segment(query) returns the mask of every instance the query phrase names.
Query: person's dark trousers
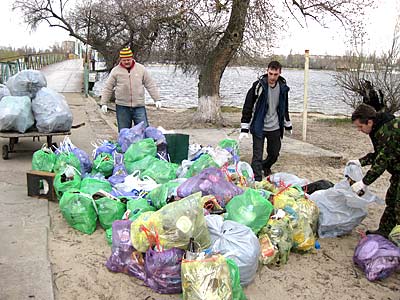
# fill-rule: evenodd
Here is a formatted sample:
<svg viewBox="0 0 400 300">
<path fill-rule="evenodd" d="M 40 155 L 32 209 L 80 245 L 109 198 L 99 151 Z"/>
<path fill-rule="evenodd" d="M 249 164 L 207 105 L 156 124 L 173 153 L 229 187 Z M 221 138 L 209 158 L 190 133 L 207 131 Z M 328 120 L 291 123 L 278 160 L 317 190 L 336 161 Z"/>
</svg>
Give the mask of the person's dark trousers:
<svg viewBox="0 0 400 300">
<path fill-rule="evenodd" d="M 117 117 L 118 129 L 119 133 L 123 128 L 131 128 L 132 126 L 132 120 L 134 123 L 134 125 L 136 125 L 143 121 L 144 121 L 146 128 L 148 125 L 148 123 L 146 110 L 144 106 L 138 107 L 130 107 L 126 106 L 116 105 L 116 113 Z"/>
<path fill-rule="evenodd" d="M 253 154 L 252 161 L 251 165 L 254 173 L 255 181 L 262 181 L 262 174 L 263 170 L 270 171 L 273 164 L 277 161 L 281 147 L 281 142 L 280 129 L 273 131 L 264 131 L 262 138 L 257 136 L 253 135 Z M 267 141 L 267 156 L 265 160 L 263 160 L 264 146 L 264 142 L 265 138 Z"/>
<path fill-rule="evenodd" d="M 400 175 L 397 176 L 393 175 L 390 180 L 390 185 L 385 197 L 386 206 L 385 210 L 381 218 L 379 226 L 378 232 L 386 236 L 386 238 L 391 231 L 396 225 L 400 225 Z"/>
</svg>

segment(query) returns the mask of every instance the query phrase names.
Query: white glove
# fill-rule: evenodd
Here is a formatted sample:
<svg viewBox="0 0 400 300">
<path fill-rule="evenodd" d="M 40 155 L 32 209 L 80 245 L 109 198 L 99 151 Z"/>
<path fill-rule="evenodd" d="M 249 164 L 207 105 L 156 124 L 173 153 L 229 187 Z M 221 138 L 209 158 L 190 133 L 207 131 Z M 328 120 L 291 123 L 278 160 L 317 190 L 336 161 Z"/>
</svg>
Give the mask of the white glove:
<svg viewBox="0 0 400 300">
<path fill-rule="evenodd" d="M 239 136 L 239 141 L 240 141 L 244 138 L 249 138 L 249 134 L 245 132 L 241 132 Z"/>
<path fill-rule="evenodd" d="M 161 101 L 159 100 L 160 101 L 155 101 L 155 105 L 157 109 L 161 109 L 162 105 Z"/>
<path fill-rule="evenodd" d="M 365 193 L 367 189 L 367 185 L 364 184 L 362 180 L 359 181 L 355 183 L 351 186 L 353 191 L 354 192 L 358 195 L 361 196 Z"/>
<path fill-rule="evenodd" d="M 103 114 L 107 113 L 108 109 L 107 110 L 107 105 L 102 105 L 101 108 L 102 113 L 105 113 Z"/>
<path fill-rule="evenodd" d="M 285 133 L 290 136 L 292 135 L 293 131 L 292 129 L 288 130 L 285 130 Z"/>
<path fill-rule="evenodd" d="M 361 167 L 361 164 L 359 160 L 358 159 L 356 160 L 349 160 L 346 164 L 346 166 L 353 165 L 351 164 Z"/>
</svg>

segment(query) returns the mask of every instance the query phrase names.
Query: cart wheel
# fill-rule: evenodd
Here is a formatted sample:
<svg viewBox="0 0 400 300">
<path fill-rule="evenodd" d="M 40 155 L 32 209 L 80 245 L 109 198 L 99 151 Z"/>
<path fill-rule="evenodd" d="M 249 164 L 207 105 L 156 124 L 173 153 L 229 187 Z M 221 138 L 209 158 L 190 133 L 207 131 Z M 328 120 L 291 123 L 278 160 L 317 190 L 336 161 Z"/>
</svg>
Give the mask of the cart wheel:
<svg viewBox="0 0 400 300">
<path fill-rule="evenodd" d="M 3 145 L 2 150 L 2 157 L 5 161 L 6 160 L 10 157 L 8 157 L 9 149 L 8 145 Z"/>
</svg>

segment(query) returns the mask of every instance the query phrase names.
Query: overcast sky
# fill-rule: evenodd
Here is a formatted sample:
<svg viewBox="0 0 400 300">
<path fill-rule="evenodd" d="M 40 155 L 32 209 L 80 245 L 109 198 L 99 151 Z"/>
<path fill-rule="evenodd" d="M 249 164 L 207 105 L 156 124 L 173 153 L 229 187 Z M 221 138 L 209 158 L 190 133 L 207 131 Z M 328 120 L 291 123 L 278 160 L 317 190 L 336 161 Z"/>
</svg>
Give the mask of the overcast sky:
<svg viewBox="0 0 400 300">
<path fill-rule="evenodd" d="M 46 24 L 42 24 L 35 32 L 31 32 L 18 13 L 11 10 L 13 0 L 0 0 L 0 28 L 2 29 L 0 33 L 0 46 L 6 46 L 19 47 L 27 45 L 33 46 L 37 49 L 45 49 L 54 44 L 66 40 L 72 40 L 65 31 L 57 28 L 50 28 Z M 280 45 L 274 52 L 280 54 L 288 54 L 292 49 L 292 53 L 304 53 L 304 49 L 309 49 L 311 54 L 324 54 L 343 55 L 348 47 L 345 43 L 346 40 L 344 32 L 336 25 L 329 29 L 325 29 L 314 22 L 309 22 L 309 27 L 303 29 L 299 26 L 295 26 L 289 31 L 284 33 L 283 39 L 279 40 Z M 368 12 L 367 20 L 370 22 L 367 27 L 369 38 L 367 46 L 369 52 L 377 51 L 379 53 L 383 50 L 389 47 L 393 34 L 396 18 L 400 13 L 400 1 L 396 0 L 378 0 L 378 7 Z"/>
</svg>

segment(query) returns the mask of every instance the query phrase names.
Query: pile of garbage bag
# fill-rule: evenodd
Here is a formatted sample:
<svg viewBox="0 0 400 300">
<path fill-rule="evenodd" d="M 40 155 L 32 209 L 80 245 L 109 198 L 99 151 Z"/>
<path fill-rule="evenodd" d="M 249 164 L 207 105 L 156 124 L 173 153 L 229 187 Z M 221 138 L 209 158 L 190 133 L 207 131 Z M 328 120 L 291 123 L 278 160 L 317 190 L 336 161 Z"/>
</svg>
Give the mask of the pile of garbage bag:
<svg viewBox="0 0 400 300">
<path fill-rule="evenodd" d="M 369 203 L 380 201 L 377 197 L 369 193 L 361 197 L 352 192 L 348 178 L 358 179 L 363 170 L 346 167 L 343 180 L 333 187 L 307 194 L 303 189 L 311 183 L 292 174 L 278 173 L 260 182 L 255 182 L 250 165 L 240 159 L 236 140 L 222 140 L 217 147 L 189 147 L 188 159 L 178 165 L 169 161 L 159 152 L 168 149 L 166 140 L 158 129 L 151 127 L 146 128 L 142 123 L 120 133 L 117 141 L 95 141 L 91 157 L 66 137 L 55 152 L 45 146 L 33 154 L 32 169 L 56 172 L 54 184 L 62 215 L 70 226 L 86 234 L 105 229 L 105 239 L 112 245 L 111 254 L 105 265 L 111 272 L 121 272 L 139 279 L 147 286 L 159 293 L 182 293 L 184 299 L 247 299 L 242 288 L 254 280 L 259 264 L 281 266 L 287 263 L 292 251 L 303 253 L 314 251 L 318 237 L 345 235 L 363 220 L 367 212 L 366 208 Z M 392 237 L 399 239 L 396 231 Z M 354 259 L 360 265 L 360 259 Z"/>
<path fill-rule="evenodd" d="M 73 117 L 64 96 L 46 87 L 47 83 L 45 76 L 40 71 L 34 70 L 23 70 L 8 79 L 6 85 L 0 85 L 0 131 L 15 131 L 20 133 L 24 133 L 32 128 L 42 133 L 63 132 L 67 132 L 72 128 Z"/>
</svg>

